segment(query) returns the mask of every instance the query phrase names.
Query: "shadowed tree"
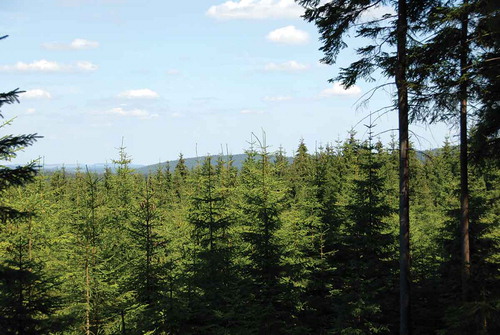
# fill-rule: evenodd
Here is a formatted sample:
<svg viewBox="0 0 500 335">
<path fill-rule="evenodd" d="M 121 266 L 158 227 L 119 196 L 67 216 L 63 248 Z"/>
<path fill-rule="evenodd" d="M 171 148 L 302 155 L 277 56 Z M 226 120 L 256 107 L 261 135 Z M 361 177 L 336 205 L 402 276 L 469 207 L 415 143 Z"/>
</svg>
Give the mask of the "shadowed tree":
<svg viewBox="0 0 500 335">
<path fill-rule="evenodd" d="M 33 180 L 37 172 L 36 167 L 36 162 L 32 162 L 26 165 L 11 168 L 4 165 L 0 165 L 0 197 L 7 188 L 14 186 L 21 186 Z M 10 161 L 16 157 L 18 151 L 32 145 L 40 137 L 35 134 L 30 134 L 26 135 L 5 135 L 0 138 L 0 161 Z M 15 219 L 26 215 L 29 213 L 23 213 L 13 208 L 3 205 L 0 201 L 0 218 L 4 224 L 8 219 Z M 18 98 L 19 94 L 24 92 L 17 89 L 4 93 L 0 93 L 0 117 L 3 118 L 2 111 L 3 104 L 11 104 L 19 101 Z M 10 125 L 13 120 L 6 120 L 0 125 L 0 129 L 4 130 L 6 126 Z"/>
<path fill-rule="evenodd" d="M 407 39 L 421 16 L 428 8 L 428 1 L 392 0 L 388 1 L 374 0 L 357 0 L 353 1 L 337 0 L 328 1 L 312 0 L 295 0 L 306 9 L 304 16 L 305 19 L 316 24 L 320 33 L 320 40 L 324 43 L 319 49 L 324 52 L 323 63 L 334 64 L 340 50 L 346 47 L 345 36 L 354 31 L 357 37 L 363 37 L 369 39 L 370 43 L 355 50 L 361 58 L 346 68 L 342 68 L 337 78 L 347 88 L 355 84 L 358 80 L 363 79 L 373 82 L 372 74 L 377 70 L 381 70 L 383 74 L 394 80 L 396 91 L 395 107 L 398 111 L 399 135 L 399 161 L 400 196 L 399 207 L 400 229 L 400 335 L 410 334 L 410 262 L 409 187 L 409 131 L 408 127 L 410 115 L 408 73 L 408 48 L 413 39 Z M 373 18 L 373 10 L 388 4 L 394 10 L 382 16 Z"/>
</svg>

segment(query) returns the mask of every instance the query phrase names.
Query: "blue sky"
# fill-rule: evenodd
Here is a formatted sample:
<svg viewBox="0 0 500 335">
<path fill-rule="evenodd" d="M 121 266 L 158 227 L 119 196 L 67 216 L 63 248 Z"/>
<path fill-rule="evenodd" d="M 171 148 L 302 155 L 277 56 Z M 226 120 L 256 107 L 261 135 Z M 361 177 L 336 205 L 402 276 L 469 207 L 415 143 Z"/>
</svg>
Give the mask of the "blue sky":
<svg viewBox="0 0 500 335">
<path fill-rule="evenodd" d="M 260 134 L 263 128 L 267 134 L 267 143 L 272 151 L 281 146 L 292 155 L 302 137 L 312 151 L 316 145 L 330 143 L 346 137 L 347 132 L 370 112 L 390 103 L 390 92 L 382 92 L 374 97 L 368 106 L 360 107 L 355 103 L 375 84 L 362 82 L 349 90 L 326 81 L 337 74 L 338 66 L 325 66 L 318 62 L 322 56 L 315 26 L 300 19 L 301 9 L 291 0 L 203 0 L 190 1 L 130 0 L 3 0 L 0 15 L 0 35 L 11 35 L 0 43 L 3 51 L 0 60 L 0 91 L 4 92 L 18 87 L 28 92 L 21 97 L 21 104 L 5 106 L 2 111 L 6 119 L 16 117 L 11 127 L 3 128 L 4 133 L 37 133 L 45 137 L 13 161 L 21 163 L 42 155 L 47 163 L 86 164 L 108 162 L 115 157 L 122 138 L 135 164 L 149 164 L 175 159 L 181 151 L 187 157 L 219 153 L 227 144 L 231 153 L 240 153 L 247 149 L 251 133 Z M 440 125 L 427 129 L 417 125 L 411 129 L 421 137 L 413 139 L 417 147 L 425 149 L 439 146 L 447 135 L 454 138 L 456 131 Z M 397 127 L 395 112 L 378 119 L 375 132 L 382 132 Z M 347 50 L 340 54 L 338 65 L 344 66 L 355 60 L 353 51 Z M 347 39 L 349 46 L 361 45 L 362 40 Z M 362 138 L 365 130 L 362 123 L 355 128 Z M 374 16 L 391 10 L 387 8 L 378 8 Z M 380 135 L 383 141 L 389 140 L 390 132 Z M 376 82 L 384 83 L 386 79 L 379 77 Z"/>
</svg>

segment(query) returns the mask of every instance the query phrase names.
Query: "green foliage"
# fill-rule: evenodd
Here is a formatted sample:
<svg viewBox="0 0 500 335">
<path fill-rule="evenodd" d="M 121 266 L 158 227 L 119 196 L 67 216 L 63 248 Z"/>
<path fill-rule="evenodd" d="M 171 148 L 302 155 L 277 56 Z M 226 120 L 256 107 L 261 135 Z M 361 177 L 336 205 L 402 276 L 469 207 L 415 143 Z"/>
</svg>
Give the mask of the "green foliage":
<svg viewBox="0 0 500 335">
<path fill-rule="evenodd" d="M 279 151 L 273 162 L 265 146 L 249 151 L 241 170 L 234 169 L 230 158 L 208 159 L 193 169 L 160 169 L 145 177 L 128 168 L 130 161 L 122 146 L 117 170 L 108 169 L 102 176 L 80 171 L 72 175 L 63 170 L 38 177 L 34 183 L 5 190 L 3 200 L 5 206 L 36 214 L 3 225 L 0 234 L 0 254 L 2 261 L 0 283 L 1 321 L 8 334 L 20 334 L 14 327 L 22 316 L 25 333 L 50 334 L 303 334 L 397 334 L 397 267 L 397 152 L 391 144 L 387 149 L 379 143 L 361 143 L 352 132 L 346 140 L 310 153 L 304 143 L 300 143 L 291 165 Z M 446 142 L 439 150 L 411 155 L 412 175 L 412 227 L 414 292 L 413 313 L 415 334 L 441 333 L 454 334 L 460 329 L 468 329 L 469 333 L 495 333 L 498 329 L 499 230 L 498 171 L 495 164 L 471 169 L 471 234 L 473 299 L 465 305 L 460 300 L 460 260 L 458 256 L 458 151 Z M 21 303 L 18 292 L 24 292 Z"/>
</svg>

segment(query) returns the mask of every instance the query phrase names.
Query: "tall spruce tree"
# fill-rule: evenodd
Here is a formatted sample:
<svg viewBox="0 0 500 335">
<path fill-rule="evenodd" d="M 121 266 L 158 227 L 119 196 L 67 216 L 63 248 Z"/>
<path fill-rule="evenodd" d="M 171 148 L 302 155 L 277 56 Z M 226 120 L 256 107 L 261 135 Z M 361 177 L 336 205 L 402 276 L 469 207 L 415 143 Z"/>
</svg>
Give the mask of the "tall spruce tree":
<svg viewBox="0 0 500 335">
<path fill-rule="evenodd" d="M 0 327 L 8 334 L 34 334 L 38 332 L 43 333 L 47 331 L 41 328 L 40 315 L 49 315 L 53 307 L 53 300 L 46 296 L 44 291 L 49 285 L 42 271 L 41 264 L 34 261 L 27 256 L 29 245 L 29 238 L 22 226 L 22 222 L 29 220 L 34 213 L 13 207 L 5 203 L 5 193 L 9 188 L 24 185 L 32 181 L 37 173 L 36 162 L 12 168 L 0 164 L 0 218 L 1 222 L 0 233 L 5 234 L 7 229 L 6 224 L 14 227 L 15 237 L 7 246 L 7 255 L 13 256 L 3 258 L 0 268 Z M 3 135 L 0 139 L 0 160 L 8 162 L 15 158 L 18 151 L 30 146 L 40 137 L 34 134 L 26 135 Z M 3 105 L 19 102 L 18 95 L 23 92 L 16 89 L 9 92 L 0 93 L 0 117 L 4 118 L 2 112 Z M 3 131 L 13 120 L 6 120 L 0 126 Z M 5 38 L 8 36 L 1 36 L 0 40 Z"/>
<path fill-rule="evenodd" d="M 320 187 L 325 187 L 325 181 L 318 182 L 316 161 L 308 152 L 306 145 L 301 140 L 293 162 L 290 166 L 284 182 L 288 184 L 287 207 L 283 214 L 283 225 L 281 231 L 285 245 L 285 260 L 292 273 L 290 279 L 294 285 L 293 290 L 290 294 L 295 294 L 294 300 L 298 308 L 297 313 L 298 323 L 290 333 L 295 334 L 311 333 L 318 334 L 325 334 L 331 327 L 333 318 L 332 301 L 332 248 L 332 241 L 337 229 L 327 220 L 323 218 L 324 210 L 335 210 L 330 207 L 324 207 L 320 195 Z"/>
<path fill-rule="evenodd" d="M 395 296 L 397 260 L 394 256 L 394 239 L 387 221 L 392 212 L 392 208 L 385 202 L 386 184 L 385 176 L 381 173 L 383 162 L 380 154 L 381 146 L 375 147 L 369 142 L 360 145 L 357 149 L 358 153 L 357 158 L 358 171 L 353 182 L 353 189 L 346 208 L 347 214 L 345 225 L 340 234 L 340 246 L 336 256 L 337 264 L 335 288 L 339 291 L 334 300 L 336 313 L 334 329 L 334 333 L 343 334 L 390 334 L 397 333 L 397 323 L 394 321 L 398 311 L 394 308 L 396 301 Z"/>
<path fill-rule="evenodd" d="M 297 0 L 297 2 L 306 8 L 304 19 L 315 23 L 319 30 L 324 45 L 319 49 L 324 52 L 323 62 L 327 64 L 334 64 L 340 50 L 347 46 L 343 38 L 354 28 L 357 36 L 371 39 L 372 43 L 357 49 L 360 59 L 352 63 L 349 67 L 342 69 L 338 78 L 344 86 L 348 88 L 353 85 L 360 79 L 373 80 L 372 75 L 376 69 L 381 69 L 385 75 L 394 80 L 397 89 L 395 107 L 398 111 L 400 168 L 400 203 L 399 207 L 400 227 L 400 331 L 402 335 L 410 334 L 410 240 L 409 209 L 409 105 L 409 87 L 407 79 L 408 71 L 408 36 L 413 29 L 414 23 L 419 21 L 422 10 L 427 9 L 425 1 L 420 2 L 403 0 L 381 1 L 367 1 L 363 0 L 351 1 L 336 0 L 323 2 L 318 0 Z M 394 9 L 395 14 L 388 13 L 381 17 L 368 19 L 361 17 L 378 6 L 388 4 Z"/>
<path fill-rule="evenodd" d="M 167 307 L 165 303 L 164 290 L 162 287 L 162 272 L 166 270 L 160 261 L 161 255 L 165 250 L 165 242 L 161 237 L 158 232 L 161 221 L 158 208 L 158 203 L 157 190 L 153 189 L 152 177 L 146 177 L 144 181 L 140 185 L 143 189 L 140 195 L 139 201 L 133 211 L 129 231 L 131 235 L 131 240 L 136 250 L 136 259 L 132 260 L 133 264 L 131 283 L 135 294 L 135 302 L 139 304 L 139 311 L 136 321 L 137 327 L 136 331 L 144 333 L 166 331 L 167 329 L 166 320 L 169 315 L 166 315 Z"/>
<path fill-rule="evenodd" d="M 26 165 L 11 168 L 4 165 L 0 165 L 0 197 L 9 187 L 16 186 L 21 186 L 33 180 L 37 171 L 37 167 L 36 162 L 32 162 Z M 5 135 L 0 138 L 0 161 L 10 161 L 16 157 L 18 151 L 30 146 L 40 137 L 36 134 L 30 134 L 26 135 Z M 18 218 L 30 214 L 28 213 L 23 213 L 16 209 L 5 206 L 0 203 L 0 218 L 5 225 L 7 220 Z M 12 104 L 18 101 L 19 94 L 23 92 L 16 89 L 9 92 L 0 93 L 0 117 L 3 118 L 2 111 L 3 104 Z M 7 120 L 0 125 L 0 129 L 4 129 L 11 124 L 12 120 Z M 7 37 L 5 36 L 0 39 Z"/>
<path fill-rule="evenodd" d="M 192 196 L 188 219 L 193 226 L 193 239 L 197 246 L 196 251 L 197 262 L 193 273 L 195 285 L 198 291 L 192 319 L 194 333 L 215 334 L 225 334 L 238 325 L 238 319 L 235 315 L 234 307 L 238 296 L 236 270 L 234 263 L 233 248 L 230 243 L 234 220 L 234 216 L 230 208 L 228 189 L 224 187 L 222 175 L 224 167 L 219 159 L 217 167 L 213 166 L 211 157 L 207 157 L 199 168 L 194 171 L 195 184 L 198 191 Z"/>
<path fill-rule="evenodd" d="M 246 292 L 247 305 L 244 317 L 250 333 L 269 334 L 285 334 L 288 327 L 293 327 L 292 317 L 294 313 L 289 294 L 285 284 L 281 280 L 285 275 L 286 268 L 282 262 L 283 254 L 283 246 L 276 233 L 281 225 L 280 215 L 283 209 L 282 204 L 285 193 L 284 185 L 274 178 L 273 166 L 270 162 L 270 156 L 265 145 L 261 143 L 259 153 L 252 150 L 247 152 L 247 157 L 242 168 L 240 184 L 242 220 L 245 226 L 242 239 L 248 244 L 247 251 L 248 263 L 244 270 L 244 275 L 248 281 Z"/>
</svg>

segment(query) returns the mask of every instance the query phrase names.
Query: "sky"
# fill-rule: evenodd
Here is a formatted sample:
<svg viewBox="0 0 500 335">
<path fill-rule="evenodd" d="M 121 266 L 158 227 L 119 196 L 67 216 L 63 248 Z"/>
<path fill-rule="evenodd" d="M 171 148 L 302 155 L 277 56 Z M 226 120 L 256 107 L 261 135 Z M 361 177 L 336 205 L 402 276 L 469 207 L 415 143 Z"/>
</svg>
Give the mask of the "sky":
<svg viewBox="0 0 500 335">
<path fill-rule="evenodd" d="M 44 137 L 21 153 L 11 163 L 21 164 L 41 156 L 46 164 L 89 164 L 109 162 L 117 157 L 117 149 L 123 140 L 126 151 L 136 164 L 152 164 L 177 158 L 181 152 L 186 158 L 208 154 L 216 155 L 227 148 L 234 155 L 249 149 L 252 132 L 260 137 L 265 131 L 268 150 L 275 151 L 281 147 L 292 156 L 302 138 L 311 151 L 318 147 L 344 139 L 353 128 L 361 139 L 366 139 L 367 114 L 391 103 L 391 87 L 376 94 L 367 105 L 361 104 L 362 96 L 377 84 L 385 83 L 388 79 L 376 74 L 374 83 L 360 82 L 346 91 L 339 83 L 327 82 L 338 74 L 339 68 L 357 60 L 353 48 L 364 42 L 351 36 L 345 40 L 350 47 L 340 53 L 337 64 L 328 66 L 319 62 L 322 56 L 316 27 L 300 18 L 303 10 L 291 0 L 196 0 L 192 1 L 136 0 L 3 0 L 0 12 L 0 35 L 10 35 L 0 42 L 0 93 L 19 88 L 25 91 L 18 104 L 2 106 L 4 120 L 14 119 L 11 125 L 1 129 L 3 134 L 37 133 Z M 412 140 L 417 148 L 428 149 L 440 146 L 446 137 L 455 140 L 456 130 L 441 124 L 431 127 L 412 125 Z M 378 118 L 373 132 L 384 142 L 388 142 L 397 125 L 397 114 L 392 112 Z M 392 10 L 380 6 L 371 15 L 381 15 Z"/>
</svg>

